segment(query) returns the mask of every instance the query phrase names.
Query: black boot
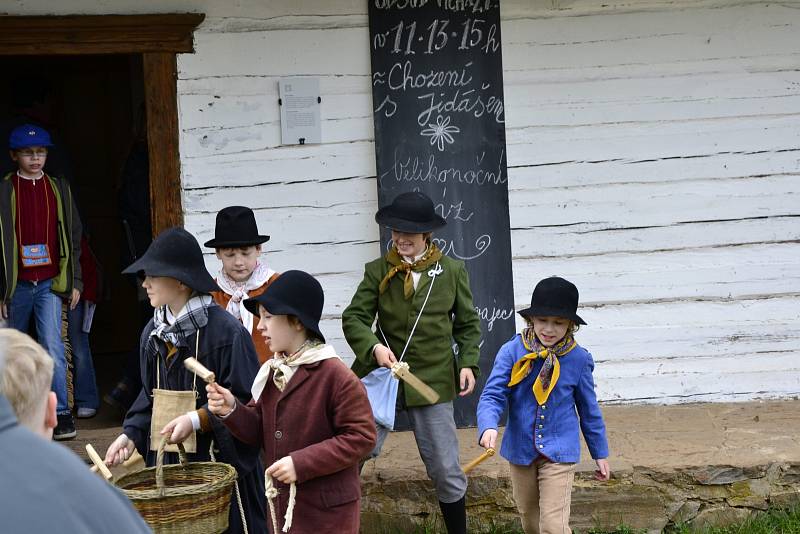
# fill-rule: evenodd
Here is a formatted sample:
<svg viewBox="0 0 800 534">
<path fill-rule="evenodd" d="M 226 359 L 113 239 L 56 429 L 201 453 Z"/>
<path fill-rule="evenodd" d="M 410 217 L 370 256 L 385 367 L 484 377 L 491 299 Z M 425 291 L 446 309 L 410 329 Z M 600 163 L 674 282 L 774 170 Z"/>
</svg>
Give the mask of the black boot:
<svg viewBox="0 0 800 534">
<path fill-rule="evenodd" d="M 439 502 L 440 507 L 448 534 L 467 534 L 466 520 L 465 497 L 462 497 L 460 500 L 450 503 Z"/>
</svg>

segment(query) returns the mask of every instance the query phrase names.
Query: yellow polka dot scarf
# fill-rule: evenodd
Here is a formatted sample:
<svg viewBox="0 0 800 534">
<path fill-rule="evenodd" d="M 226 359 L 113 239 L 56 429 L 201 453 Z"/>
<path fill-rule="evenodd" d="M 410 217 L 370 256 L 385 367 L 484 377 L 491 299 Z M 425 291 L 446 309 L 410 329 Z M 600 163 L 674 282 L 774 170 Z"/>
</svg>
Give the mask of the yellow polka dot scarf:
<svg viewBox="0 0 800 534">
<path fill-rule="evenodd" d="M 568 335 L 553 347 L 544 347 L 536 337 L 533 328 L 529 327 L 522 332 L 523 345 L 529 352 L 515 363 L 511 371 L 511 376 L 507 387 L 511 387 L 519 383 L 530 374 L 533 362 L 538 358 L 544 359 L 545 361 L 532 387 L 533 393 L 539 405 L 544 404 L 555 387 L 560 375 L 560 364 L 558 358 L 563 356 L 570 352 L 577 344 L 572 336 Z"/>
</svg>

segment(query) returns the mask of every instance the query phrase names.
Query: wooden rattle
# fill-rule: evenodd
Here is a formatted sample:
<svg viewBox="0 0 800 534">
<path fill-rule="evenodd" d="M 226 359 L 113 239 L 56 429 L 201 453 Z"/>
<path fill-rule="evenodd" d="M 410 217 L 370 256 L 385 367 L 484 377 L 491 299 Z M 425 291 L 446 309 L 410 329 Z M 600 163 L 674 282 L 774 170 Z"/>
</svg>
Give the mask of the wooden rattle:
<svg viewBox="0 0 800 534">
<path fill-rule="evenodd" d="M 424 397 L 429 403 L 434 404 L 438 402 L 439 396 L 433 389 L 417 377 L 410 371 L 408 363 L 404 362 L 396 362 L 391 368 L 392 374 L 397 378 L 401 379 Z"/>
<path fill-rule="evenodd" d="M 91 471 L 95 473 L 101 473 L 104 478 L 110 481 L 113 477 L 113 475 L 108 468 L 102 459 L 91 444 L 86 444 L 86 452 L 93 464 L 90 468 Z M 132 467 L 143 461 L 141 456 L 134 450 L 133 454 L 120 465 L 125 470 L 130 471 Z"/>
<path fill-rule="evenodd" d="M 93 465 L 90 469 L 94 472 L 100 472 L 104 479 L 110 481 L 113 477 L 113 475 L 92 445 L 87 443 L 85 447 L 86 452 L 93 464 Z"/>
<path fill-rule="evenodd" d="M 193 357 L 189 357 L 184 360 L 184 367 L 199 376 L 204 381 L 209 384 L 215 383 L 215 374 L 203 365 L 196 359 Z"/>
<path fill-rule="evenodd" d="M 471 471 L 481 463 L 495 454 L 495 449 L 491 448 L 487 448 L 485 452 L 467 464 L 463 469 L 464 473 L 467 474 Z"/>
</svg>

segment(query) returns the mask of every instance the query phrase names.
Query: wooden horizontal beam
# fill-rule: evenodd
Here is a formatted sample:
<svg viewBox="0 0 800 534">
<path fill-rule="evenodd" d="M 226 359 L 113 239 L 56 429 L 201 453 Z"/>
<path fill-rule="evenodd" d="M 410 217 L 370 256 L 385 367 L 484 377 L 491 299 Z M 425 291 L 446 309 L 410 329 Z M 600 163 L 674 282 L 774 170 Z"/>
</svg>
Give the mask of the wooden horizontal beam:
<svg viewBox="0 0 800 534">
<path fill-rule="evenodd" d="M 0 55 L 126 54 L 156 52 L 193 53 L 193 31 L 205 18 L 205 14 L 187 13 L 185 14 L 57 16 L 0 16 Z"/>
</svg>

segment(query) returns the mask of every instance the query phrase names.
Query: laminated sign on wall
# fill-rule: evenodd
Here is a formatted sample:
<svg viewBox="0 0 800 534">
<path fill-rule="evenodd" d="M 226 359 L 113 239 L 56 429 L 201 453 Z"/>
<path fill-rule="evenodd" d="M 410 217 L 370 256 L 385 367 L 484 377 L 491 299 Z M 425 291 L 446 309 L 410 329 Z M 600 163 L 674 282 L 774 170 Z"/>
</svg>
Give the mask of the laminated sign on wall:
<svg viewBox="0 0 800 534">
<path fill-rule="evenodd" d="M 279 81 L 279 96 L 281 127 L 281 141 L 283 145 L 321 143 L 321 129 L 320 110 L 321 100 L 318 78 L 299 77 L 284 78 Z"/>
</svg>

